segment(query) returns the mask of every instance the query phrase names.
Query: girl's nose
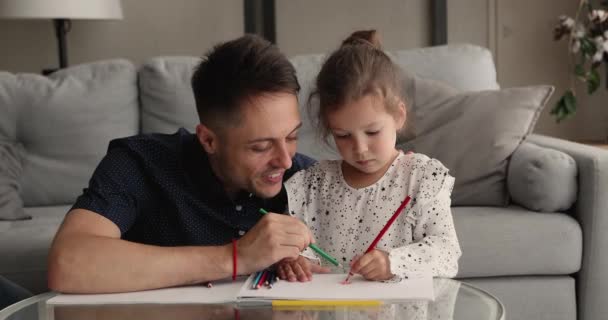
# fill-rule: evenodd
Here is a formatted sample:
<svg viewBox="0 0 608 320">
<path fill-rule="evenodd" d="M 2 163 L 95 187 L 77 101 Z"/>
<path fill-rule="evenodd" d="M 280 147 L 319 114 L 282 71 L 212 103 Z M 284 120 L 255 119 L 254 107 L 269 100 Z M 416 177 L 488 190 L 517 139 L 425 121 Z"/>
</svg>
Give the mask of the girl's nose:
<svg viewBox="0 0 608 320">
<path fill-rule="evenodd" d="M 363 139 L 356 139 L 354 145 L 354 150 L 357 155 L 361 155 L 367 152 L 367 144 L 365 140 Z"/>
</svg>

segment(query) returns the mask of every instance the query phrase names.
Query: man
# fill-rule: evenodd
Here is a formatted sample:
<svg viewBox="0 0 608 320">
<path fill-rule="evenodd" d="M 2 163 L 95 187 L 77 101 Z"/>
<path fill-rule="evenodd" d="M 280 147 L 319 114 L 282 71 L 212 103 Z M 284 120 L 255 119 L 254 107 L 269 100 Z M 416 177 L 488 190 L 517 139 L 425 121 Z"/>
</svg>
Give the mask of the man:
<svg viewBox="0 0 608 320">
<path fill-rule="evenodd" d="M 311 159 L 295 154 L 298 129 L 301 125 L 297 97 L 299 87 L 293 67 L 275 46 L 259 37 L 248 35 L 215 47 L 202 61 L 193 75 L 192 84 L 200 121 L 193 135 L 182 129 L 172 135 L 144 135 L 111 141 L 107 154 L 97 168 L 89 184 L 67 215 L 53 242 L 49 257 L 48 276 L 50 289 L 71 293 L 123 292 L 205 282 L 254 272 L 286 258 L 295 258 L 313 239 L 307 227 L 297 219 L 273 212 L 285 212 L 286 198 L 281 183 L 295 172 L 310 165 Z M 264 216 L 257 211 L 262 207 L 272 213 Z M 302 274 L 310 274 L 317 266 L 309 270 L 298 270 Z M 236 254 L 236 270 L 233 265 Z"/>
</svg>

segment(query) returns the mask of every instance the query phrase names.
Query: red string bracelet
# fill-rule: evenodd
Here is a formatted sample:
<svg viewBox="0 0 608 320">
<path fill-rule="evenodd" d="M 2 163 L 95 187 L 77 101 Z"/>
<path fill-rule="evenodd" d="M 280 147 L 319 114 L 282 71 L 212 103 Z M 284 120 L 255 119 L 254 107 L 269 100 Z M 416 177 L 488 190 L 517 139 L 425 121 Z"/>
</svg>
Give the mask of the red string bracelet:
<svg viewBox="0 0 608 320">
<path fill-rule="evenodd" d="M 233 257 L 233 269 L 232 280 L 234 281 L 236 280 L 237 272 L 237 252 L 236 239 L 232 239 Z"/>
</svg>

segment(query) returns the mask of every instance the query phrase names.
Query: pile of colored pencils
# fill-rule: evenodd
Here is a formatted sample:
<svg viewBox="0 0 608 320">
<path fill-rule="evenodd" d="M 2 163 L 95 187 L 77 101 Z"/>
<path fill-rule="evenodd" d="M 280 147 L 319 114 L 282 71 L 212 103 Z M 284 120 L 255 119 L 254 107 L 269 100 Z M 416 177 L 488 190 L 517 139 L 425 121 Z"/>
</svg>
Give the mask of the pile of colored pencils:
<svg viewBox="0 0 608 320">
<path fill-rule="evenodd" d="M 279 280 L 278 276 L 274 270 L 262 270 L 264 271 L 259 271 L 255 273 L 254 279 L 251 286 L 251 289 L 259 289 L 265 286 L 266 287 L 270 289 L 273 285 L 275 283 Z"/>
</svg>

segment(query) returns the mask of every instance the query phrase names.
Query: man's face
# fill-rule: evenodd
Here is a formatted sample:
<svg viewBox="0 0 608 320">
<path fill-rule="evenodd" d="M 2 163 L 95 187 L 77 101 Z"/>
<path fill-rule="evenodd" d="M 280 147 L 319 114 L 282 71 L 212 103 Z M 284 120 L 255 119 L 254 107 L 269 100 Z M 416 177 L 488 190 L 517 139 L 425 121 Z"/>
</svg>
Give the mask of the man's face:
<svg viewBox="0 0 608 320">
<path fill-rule="evenodd" d="M 215 140 L 213 144 L 208 144 L 203 129 L 197 127 L 197 135 L 208 153 L 212 168 L 217 176 L 222 182 L 230 197 L 242 190 L 254 193 L 260 197 L 267 198 L 275 196 L 280 192 L 285 171 L 292 166 L 292 159 L 296 152 L 297 132 L 301 125 L 297 98 L 294 94 L 282 93 L 255 96 L 245 101 L 241 107 L 241 118 L 237 125 L 227 124 L 221 131 L 212 133 Z"/>
</svg>

